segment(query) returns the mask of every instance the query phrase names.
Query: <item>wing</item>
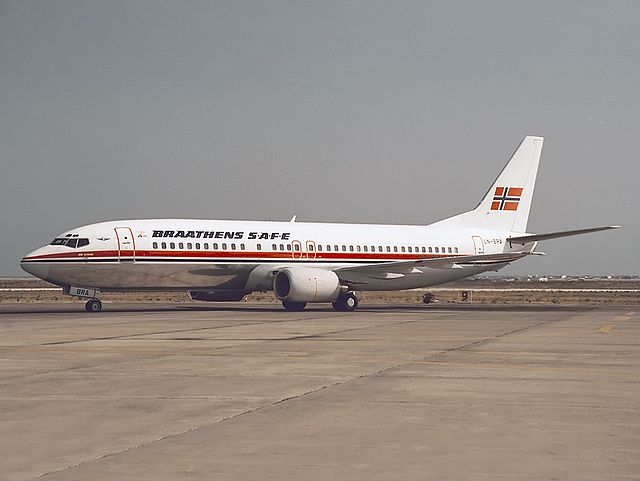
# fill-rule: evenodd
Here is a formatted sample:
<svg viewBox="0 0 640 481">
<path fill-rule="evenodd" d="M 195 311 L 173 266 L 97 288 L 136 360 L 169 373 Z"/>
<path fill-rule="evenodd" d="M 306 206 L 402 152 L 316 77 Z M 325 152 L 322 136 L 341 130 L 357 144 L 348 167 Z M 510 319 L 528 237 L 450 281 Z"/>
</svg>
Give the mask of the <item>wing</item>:
<svg viewBox="0 0 640 481">
<path fill-rule="evenodd" d="M 530 252 L 511 252 L 503 253 L 468 256 L 456 256 L 428 259 L 421 259 L 409 261 L 400 261 L 341 268 L 333 270 L 342 281 L 352 284 L 365 284 L 370 280 L 388 280 L 401 278 L 409 274 L 422 273 L 421 268 L 450 269 L 507 264 L 532 253 Z"/>
</svg>

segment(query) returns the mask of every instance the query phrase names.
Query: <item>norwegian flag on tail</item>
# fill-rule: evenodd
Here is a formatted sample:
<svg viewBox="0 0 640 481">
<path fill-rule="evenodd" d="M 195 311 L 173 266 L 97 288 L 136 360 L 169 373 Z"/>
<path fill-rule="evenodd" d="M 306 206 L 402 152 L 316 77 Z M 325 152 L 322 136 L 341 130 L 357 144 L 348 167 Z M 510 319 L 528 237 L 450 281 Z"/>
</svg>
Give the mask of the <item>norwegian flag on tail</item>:
<svg viewBox="0 0 640 481">
<path fill-rule="evenodd" d="M 523 188 L 519 187 L 496 187 L 490 210 L 503 210 L 516 211 L 522 194 Z"/>
</svg>

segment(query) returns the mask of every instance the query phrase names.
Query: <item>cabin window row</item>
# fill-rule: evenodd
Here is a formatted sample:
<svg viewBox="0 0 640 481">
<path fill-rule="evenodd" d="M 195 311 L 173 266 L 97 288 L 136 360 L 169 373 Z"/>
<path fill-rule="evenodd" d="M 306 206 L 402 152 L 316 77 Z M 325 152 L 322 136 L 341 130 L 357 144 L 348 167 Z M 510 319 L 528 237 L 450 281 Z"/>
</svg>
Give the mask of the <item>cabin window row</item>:
<svg viewBox="0 0 640 481">
<path fill-rule="evenodd" d="M 357 252 L 374 253 L 378 252 L 397 253 L 450 253 L 459 253 L 458 247 L 452 247 L 438 246 L 434 247 L 402 246 L 334 245 L 328 245 L 317 244 L 317 252 Z M 185 244 L 187 250 L 209 250 L 210 243 L 197 243 L 153 242 L 153 249 L 185 249 Z M 210 247 L 214 250 L 246 250 L 245 244 L 228 243 L 212 243 Z M 272 251 L 294 251 L 299 252 L 301 248 L 300 244 L 272 244 Z M 306 249 L 310 252 L 314 252 L 315 249 L 313 244 L 309 244 Z M 256 250 L 261 251 L 263 246 L 257 243 Z"/>
</svg>

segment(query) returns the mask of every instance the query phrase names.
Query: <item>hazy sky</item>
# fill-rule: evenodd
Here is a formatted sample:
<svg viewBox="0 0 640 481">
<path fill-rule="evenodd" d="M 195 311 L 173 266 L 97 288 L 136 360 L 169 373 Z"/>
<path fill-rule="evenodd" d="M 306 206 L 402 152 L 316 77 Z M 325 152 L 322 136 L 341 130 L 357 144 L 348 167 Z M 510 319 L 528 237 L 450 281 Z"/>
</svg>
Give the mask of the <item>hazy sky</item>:
<svg viewBox="0 0 640 481">
<path fill-rule="evenodd" d="M 640 1 L 559 2 L 295 1 L 0 1 L 0 275 L 20 275 L 19 258 L 69 228 L 102 220 L 151 217 L 283 219 L 297 212 L 299 220 L 426 224 L 474 207 L 525 134 L 546 137 L 528 230 L 538 232 L 622 223 L 625 229 L 540 244 L 548 256 L 525 260 L 502 272 L 640 274 L 640 211 L 637 198 L 640 181 Z"/>
</svg>

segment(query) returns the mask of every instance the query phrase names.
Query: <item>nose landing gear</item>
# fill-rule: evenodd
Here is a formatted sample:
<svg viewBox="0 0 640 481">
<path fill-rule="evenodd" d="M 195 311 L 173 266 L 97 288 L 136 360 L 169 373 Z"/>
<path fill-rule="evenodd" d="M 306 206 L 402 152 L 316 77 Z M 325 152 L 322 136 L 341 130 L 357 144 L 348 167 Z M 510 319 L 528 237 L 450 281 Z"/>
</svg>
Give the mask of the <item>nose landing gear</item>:
<svg viewBox="0 0 640 481">
<path fill-rule="evenodd" d="M 85 311 L 93 313 L 102 311 L 102 303 L 99 298 L 101 294 L 100 289 L 90 288 L 85 288 L 79 287 L 69 286 L 63 288 L 63 293 L 71 296 L 83 298 L 88 300 L 85 305 Z"/>
<path fill-rule="evenodd" d="M 88 312 L 100 312 L 102 309 L 102 303 L 100 300 L 96 299 L 92 299 L 88 301 L 87 301 L 85 305 L 85 310 Z"/>
</svg>

